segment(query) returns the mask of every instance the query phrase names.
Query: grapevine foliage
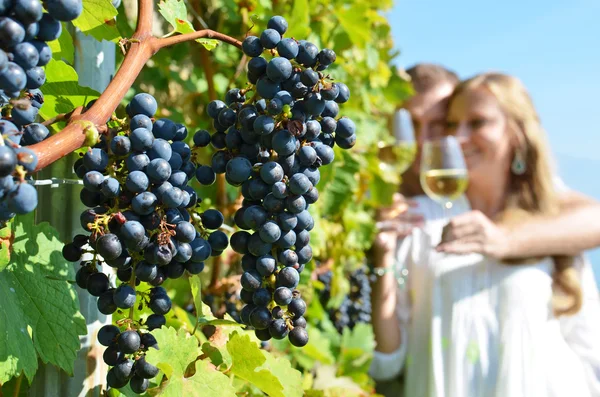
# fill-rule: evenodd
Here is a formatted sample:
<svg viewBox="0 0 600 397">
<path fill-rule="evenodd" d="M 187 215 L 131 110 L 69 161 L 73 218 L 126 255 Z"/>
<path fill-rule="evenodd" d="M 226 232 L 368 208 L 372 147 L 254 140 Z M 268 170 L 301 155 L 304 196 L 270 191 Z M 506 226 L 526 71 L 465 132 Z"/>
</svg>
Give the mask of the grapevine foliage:
<svg viewBox="0 0 600 397">
<path fill-rule="evenodd" d="M 111 368 L 106 379 L 112 396 L 150 391 L 152 395 L 311 395 L 359 395 L 373 386 L 365 372 L 373 341 L 364 313 L 343 325 L 335 313 L 363 304 L 343 304 L 347 292 L 353 302 L 366 303 L 367 287 L 347 286 L 338 269 L 360 262 L 373 232 L 369 208 L 394 188 L 371 160 L 373 144 L 382 134 L 385 117 L 409 90 L 390 65 L 389 26 L 377 11 L 388 6 L 358 1 L 328 10 L 329 4 L 249 2 L 200 5 L 200 17 L 190 23 L 183 1 L 161 1 L 156 10 L 169 22 L 155 28 L 171 35 L 209 27 L 244 39 L 242 63 L 238 51 L 209 39 L 196 40 L 213 53 L 183 44 L 160 52 L 145 67 L 131 92 L 152 91 L 153 95 L 127 95 L 126 118 L 110 117 L 98 143 L 83 152 L 73 171 L 84 181 L 80 199 L 88 208 L 80 217 L 84 231 L 61 248 L 52 228 L 23 216 L 0 233 L 0 282 L 9 287 L 4 299 L 17 309 L 3 322 L 11 335 L 20 335 L 1 352 L 10 361 L 0 361 L 2 392 L 27 385 L 10 379 L 24 373 L 31 382 L 37 368 L 36 356 L 72 374 L 77 334 L 85 333 L 72 285 L 85 289 L 96 299 L 99 312 L 113 315 L 113 323 L 100 329 L 97 340 L 106 347 L 103 359 Z M 41 142 L 66 124 L 50 119 L 88 111 L 98 93 L 77 83 L 77 73 L 66 63 L 73 63 L 73 40 L 66 25 L 55 20 L 70 21 L 85 34 L 115 42 L 132 35 L 132 26 L 121 13 L 114 22 L 119 1 L 96 0 L 44 2 L 41 19 L 27 25 L 22 6 L 37 8 L 38 1 L 13 0 L 0 13 L 0 47 L 1 130 L 4 145 L 0 145 L 0 171 L 5 171 L 0 188 L 0 216 L 3 221 L 36 208 L 38 195 L 31 182 L 37 159 L 26 146 Z M 226 273 L 238 286 L 227 291 L 225 319 L 215 318 L 200 300 L 200 285 L 208 283 L 203 263 L 216 274 Z M 313 259 L 334 260 L 330 300 L 322 306 L 314 292 Z M 44 293 L 57 309 L 42 313 L 33 310 Z M 73 275 L 56 251 L 62 248 L 64 259 L 81 261 Z M 180 279 L 189 278 L 195 307 L 187 312 L 189 286 Z M 12 91 L 20 70 L 26 77 L 24 87 Z M 27 32 L 21 41 L 12 33 L 16 26 L 14 20 Z M 214 195 L 229 181 L 225 203 Z M 190 136 L 181 122 L 203 128 Z M 232 250 L 228 249 L 230 224 L 242 229 L 231 236 Z M 287 15 L 258 21 L 253 15 Z M 89 142 L 98 139 L 91 124 L 89 138 Z M 222 268 L 212 261 L 223 253 Z M 347 149 L 362 144 L 360 155 Z M 338 115 L 341 103 L 350 118 Z M 241 262 L 242 274 L 235 277 L 237 261 Z M 54 27 L 54 37 L 39 32 Z M 222 101 L 212 101 L 215 92 L 223 94 Z M 219 290 L 211 283 L 207 298 Z M 40 57 L 34 66 L 32 46 Z M 40 254 L 31 254 L 34 241 Z M 62 325 L 71 331 L 60 335 Z M 252 26 L 257 21 L 264 31 Z"/>
</svg>

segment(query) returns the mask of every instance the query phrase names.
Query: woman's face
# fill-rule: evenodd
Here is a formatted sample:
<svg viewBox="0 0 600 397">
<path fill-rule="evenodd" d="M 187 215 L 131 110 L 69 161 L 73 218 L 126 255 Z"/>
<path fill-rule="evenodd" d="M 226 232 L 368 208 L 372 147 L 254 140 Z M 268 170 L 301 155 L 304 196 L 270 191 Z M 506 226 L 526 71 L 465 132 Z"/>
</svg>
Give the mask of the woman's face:
<svg viewBox="0 0 600 397">
<path fill-rule="evenodd" d="M 471 90 L 467 90 L 455 97 L 449 105 L 447 120 L 447 133 L 456 136 L 461 143 L 470 178 L 470 184 L 476 184 L 480 181 L 488 180 L 501 171 L 510 172 L 510 165 L 512 161 L 512 148 L 510 135 L 507 126 L 507 119 L 494 95 L 484 87 Z"/>
</svg>

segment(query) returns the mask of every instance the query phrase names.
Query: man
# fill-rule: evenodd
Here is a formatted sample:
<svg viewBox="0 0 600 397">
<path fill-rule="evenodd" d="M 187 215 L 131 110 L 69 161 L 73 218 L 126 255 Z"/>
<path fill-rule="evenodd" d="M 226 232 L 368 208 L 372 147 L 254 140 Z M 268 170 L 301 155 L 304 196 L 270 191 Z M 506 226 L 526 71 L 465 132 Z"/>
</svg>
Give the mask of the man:
<svg viewBox="0 0 600 397">
<path fill-rule="evenodd" d="M 405 103 L 403 107 L 410 112 L 415 130 L 416 138 L 418 143 L 416 160 L 403 176 L 403 182 L 401 186 L 401 193 L 408 197 L 424 194 L 419 181 L 420 155 L 422 144 L 428 138 L 442 135 L 444 130 L 447 100 L 460 80 L 455 73 L 439 65 L 424 63 L 420 63 L 406 70 L 411 79 L 416 94 Z"/>
</svg>

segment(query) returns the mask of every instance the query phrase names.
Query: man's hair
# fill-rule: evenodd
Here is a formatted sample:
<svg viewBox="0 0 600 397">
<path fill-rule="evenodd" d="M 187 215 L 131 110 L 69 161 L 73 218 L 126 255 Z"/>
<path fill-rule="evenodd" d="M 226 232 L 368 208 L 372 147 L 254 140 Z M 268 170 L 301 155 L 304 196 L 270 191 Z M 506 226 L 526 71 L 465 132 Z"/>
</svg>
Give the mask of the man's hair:
<svg viewBox="0 0 600 397">
<path fill-rule="evenodd" d="M 442 83 L 448 83 L 455 85 L 459 83 L 460 79 L 456 73 L 438 64 L 424 63 L 419 63 L 407 69 L 406 72 L 410 77 L 414 88 L 417 93 L 423 93 Z"/>
</svg>

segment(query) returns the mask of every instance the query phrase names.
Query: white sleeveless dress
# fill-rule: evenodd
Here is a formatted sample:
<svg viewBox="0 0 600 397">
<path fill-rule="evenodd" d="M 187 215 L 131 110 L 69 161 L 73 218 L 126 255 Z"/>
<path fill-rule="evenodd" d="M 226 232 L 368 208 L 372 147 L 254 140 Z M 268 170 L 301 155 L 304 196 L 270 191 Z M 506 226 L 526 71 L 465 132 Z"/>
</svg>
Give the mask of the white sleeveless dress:
<svg viewBox="0 0 600 397">
<path fill-rule="evenodd" d="M 553 263 L 549 258 L 533 265 L 509 266 L 479 254 L 449 255 L 438 253 L 431 248 L 439 243 L 443 226 L 447 223 L 440 205 L 425 196 L 416 197 L 419 212 L 427 219 L 426 225 L 398 243 L 396 273 L 401 274 L 403 269 L 409 271 L 405 288 L 401 287 L 398 297 L 398 313 L 402 326 L 402 346 L 392 354 L 376 352 L 369 372 L 377 381 L 395 378 L 405 365 L 405 397 L 600 397 L 600 301 L 590 264 L 581 256 L 577 262 L 584 290 L 584 308 L 576 316 L 555 318 L 551 309 Z M 457 201 L 447 215 L 451 217 L 471 209 L 464 198 Z"/>
</svg>

